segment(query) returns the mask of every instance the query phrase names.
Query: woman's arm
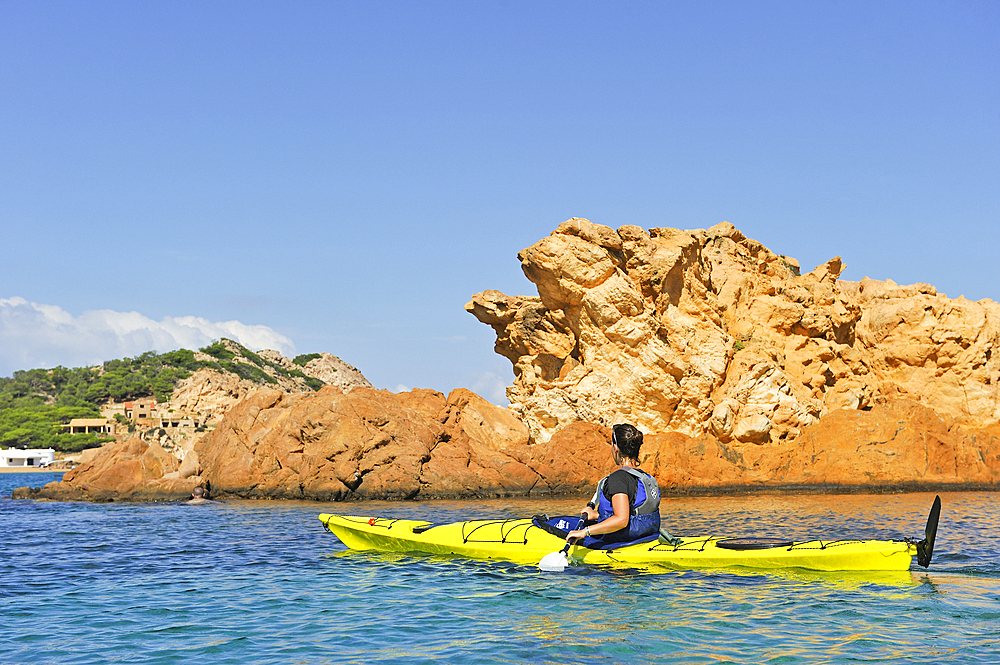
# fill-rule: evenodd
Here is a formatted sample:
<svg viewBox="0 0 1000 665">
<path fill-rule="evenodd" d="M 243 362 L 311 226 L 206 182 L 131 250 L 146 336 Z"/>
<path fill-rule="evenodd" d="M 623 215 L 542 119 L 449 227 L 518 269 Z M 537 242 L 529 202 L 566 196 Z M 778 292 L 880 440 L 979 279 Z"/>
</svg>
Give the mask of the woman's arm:
<svg viewBox="0 0 1000 665">
<path fill-rule="evenodd" d="M 585 528 L 568 532 L 567 540 L 577 540 L 587 535 L 594 536 L 616 532 L 628 526 L 630 513 L 630 507 L 628 495 L 624 493 L 619 493 L 610 497 L 614 514 L 605 520 Z"/>
</svg>

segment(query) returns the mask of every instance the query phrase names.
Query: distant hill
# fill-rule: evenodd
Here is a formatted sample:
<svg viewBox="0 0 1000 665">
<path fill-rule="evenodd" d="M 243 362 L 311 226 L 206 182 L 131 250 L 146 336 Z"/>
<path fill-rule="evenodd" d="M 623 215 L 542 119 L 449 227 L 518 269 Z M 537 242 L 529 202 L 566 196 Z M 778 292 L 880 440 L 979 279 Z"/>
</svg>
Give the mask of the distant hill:
<svg viewBox="0 0 1000 665">
<path fill-rule="evenodd" d="M 108 439 L 92 434 L 66 434 L 58 427 L 74 418 L 98 418 L 103 404 L 151 397 L 166 403 L 177 386 L 199 369 L 211 369 L 223 374 L 232 374 L 262 386 L 267 385 L 289 391 L 317 390 L 328 383 L 343 385 L 328 362 L 319 363 L 324 356 L 337 362 L 345 374 L 353 373 L 352 383 L 368 383 L 357 370 L 328 354 L 301 354 L 290 361 L 274 351 L 254 352 L 232 340 L 222 339 L 196 351 L 184 349 L 160 354 L 148 352 L 135 357 L 107 361 L 96 367 L 39 369 L 16 371 L 11 378 L 0 378 L 0 445 L 5 447 L 50 448 L 67 453 L 97 446 Z"/>
</svg>

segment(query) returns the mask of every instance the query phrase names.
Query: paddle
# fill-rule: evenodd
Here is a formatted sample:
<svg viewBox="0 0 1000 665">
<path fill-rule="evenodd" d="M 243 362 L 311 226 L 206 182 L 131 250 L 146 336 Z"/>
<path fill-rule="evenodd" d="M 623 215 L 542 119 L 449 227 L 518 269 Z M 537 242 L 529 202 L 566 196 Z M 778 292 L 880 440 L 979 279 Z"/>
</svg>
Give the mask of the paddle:
<svg viewBox="0 0 1000 665">
<path fill-rule="evenodd" d="M 918 565 L 927 568 L 931 561 L 938 523 L 940 514 L 941 504 L 940 496 L 936 496 L 931 509 L 925 529 L 925 539 L 916 543 Z"/>
<path fill-rule="evenodd" d="M 538 565 L 540 570 L 548 572 L 562 572 L 570 563 L 567 554 L 571 544 L 568 540 L 561 551 L 549 553 L 542 558 Z M 586 518 L 586 513 L 581 513 L 580 519 L 576 527 L 577 530 L 582 526 Z"/>
</svg>

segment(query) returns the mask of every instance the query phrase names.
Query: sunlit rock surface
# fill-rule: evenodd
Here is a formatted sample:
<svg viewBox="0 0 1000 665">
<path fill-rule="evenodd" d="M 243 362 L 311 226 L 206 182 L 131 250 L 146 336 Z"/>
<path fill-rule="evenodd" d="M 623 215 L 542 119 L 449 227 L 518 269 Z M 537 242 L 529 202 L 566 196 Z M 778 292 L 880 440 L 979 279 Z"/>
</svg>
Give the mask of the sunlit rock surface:
<svg viewBox="0 0 1000 665">
<path fill-rule="evenodd" d="M 447 397 L 431 390 L 419 390 L 398 394 L 360 387 L 346 392 L 327 387 L 312 395 L 290 395 L 275 391 L 260 391 L 236 406 L 198 450 L 205 479 L 219 496 L 339 499 L 365 498 L 394 499 L 497 496 L 579 491 L 607 466 L 607 449 L 600 450 L 608 434 L 595 426 L 580 425 L 557 438 L 555 445 L 543 450 L 529 447 L 527 429 L 509 410 L 492 404 L 470 391 L 458 388 Z M 576 449 L 595 450 L 595 454 L 580 455 L 572 464 L 553 465 L 552 454 L 571 456 Z"/>
<path fill-rule="evenodd" d="M 725 222 L 706 230 L 651 229 L 625 226 L 616 230 L 573 218 L 518 255 L 525 275 L 537 286 L 538 296 L 508 296 L 494 290 L 476 294 L 465 308 L 497 332 L 496 350 L 514 363 L 515 383 L 507 392 L 512 406 L 528 427 L 532 441 L 542 443 L 570 423 L 585 421 L 606 425 L 629 421 L 652 433 L 674 432 L 697 438 L 707 434 L 730 445 L 792 445 L 808 426 L 838 409 L 867 410 L 893 399 L 909 399 L 967 427 L 985 427 L 1000 421 L 1000 360 L 993 354 L 1000 332 L 1000 304 L 947 298 L 928 285 L 899 286 L 890 281 L 839 282 L 842 264 L 838 257 L 803 275 L 795 259 L 778 255 Z"/>
</svg>

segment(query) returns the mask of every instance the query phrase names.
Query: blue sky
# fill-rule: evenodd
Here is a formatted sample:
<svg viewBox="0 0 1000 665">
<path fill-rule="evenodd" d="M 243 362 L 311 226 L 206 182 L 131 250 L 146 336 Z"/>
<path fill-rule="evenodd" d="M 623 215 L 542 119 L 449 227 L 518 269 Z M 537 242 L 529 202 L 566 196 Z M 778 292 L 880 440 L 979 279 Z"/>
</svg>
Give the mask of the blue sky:
<svg viewBox="0 0 1000 665">
<path fill-rule="evenodd" d="M 773 250 L 799 259 L 805 271 L 839 254 L 848 266 L 843 277 L 930 283 L 951 297 L 1000 299 L 996 243 L 1000 223 L 1000 2 L 347 3 L 343 2 L 37 2 L 2 0 L 0 6 L 0 211 L 3 247 L 0 287 L 0 376 L 31 367 L 77 365 L 229 335 L 291 354 L 326 350 L 355 365 L 378 387 L 472 388 L 497 402 L 512 379 L 510 363 L 493 352 L 494 333 L 462 309 L 474 292 L 494 288 L 512 295 L 537 293 L 521 273 L 516 254 L 574 215 L 611 226 L 704 228 L 725 220 Z"/>
</svg>

